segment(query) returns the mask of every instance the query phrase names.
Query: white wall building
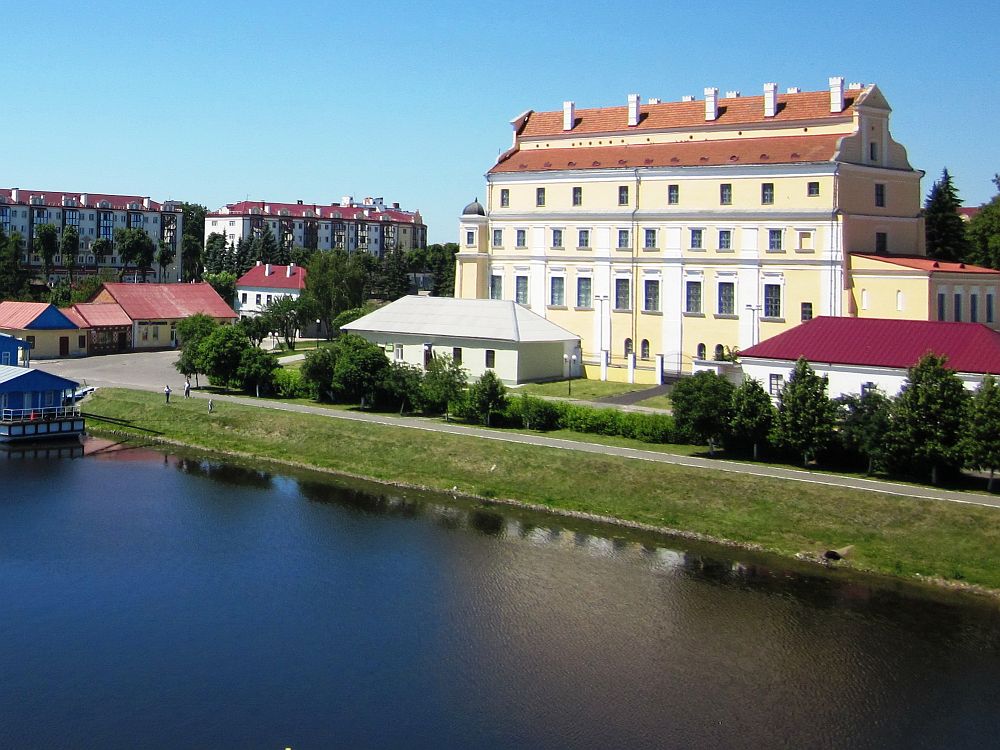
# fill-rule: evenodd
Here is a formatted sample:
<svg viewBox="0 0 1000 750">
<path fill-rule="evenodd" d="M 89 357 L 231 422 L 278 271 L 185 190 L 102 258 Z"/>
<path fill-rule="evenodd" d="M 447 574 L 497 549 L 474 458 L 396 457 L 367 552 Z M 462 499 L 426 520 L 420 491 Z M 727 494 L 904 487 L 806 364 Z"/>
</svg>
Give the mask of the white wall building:
<svg viewBox="0 0 1000 750">
<path fill-rule="evenodd" d="M 173 201 L 159 203 L 146 196 L 139 196 L 85 193 L 72 193 L 14 188 L 0 188 L 0 227 L 6 235 L 18 234 L 21 238 L 21 261 L 24 266 L 38 272 L 43 266 L 42 258 L 34 252 L 32 241 L 37 227 L 43 224 L 54 224 L 60 239 L 66 226 L 76 226 L 80 240 L 80 249 L 76 261 L 75 275 L 94 273 L 103 268 L 118 270 L 123 266 L 117 251 L 102 259 L 97 259 L 92 251 L 94 242 L 102 237 L 112 241 L 117 228 L 139 228 L 146 232 L 158 248 L 161 240 L 168 243 L 175 251 L 173 262 L 167 267 L 163 279 L 159 278 L 160 268 L 153 263 L 147 279 L 162 281 L 180 281 L 183 264 L 182 250 L 183 214 L 180 203 Z M 58 254 L 54 257 L 55 269 L 48 281 L 55 281 L 66 274 L 67 259 Z"/>
<path fill-rule="evenodd" d="M 260 261 L 237 281 L 234 309 L 241 317 L 253 317 L 260 314 L 273 300 L 283 297 L 298 299 L 305 287 L 306 269 L 293 263 L 289 265 L 263 264 Z"/>
<path fill-rule="evenodd" d="M 471 380 L 478 378 L 488 370 L 493 370 L 501 380 L 508 384 L 557 379 L 580 375 L 579 337 L 510 300 L 466 300 L 438 297 L 406 296 L 344 326 L 342 330 L 359 335 L 371 342 L 383 346 L 389 359 L 425 369 L 433 357 L 445 354 L 451 357 L 468 371 Z"/>
</svg>

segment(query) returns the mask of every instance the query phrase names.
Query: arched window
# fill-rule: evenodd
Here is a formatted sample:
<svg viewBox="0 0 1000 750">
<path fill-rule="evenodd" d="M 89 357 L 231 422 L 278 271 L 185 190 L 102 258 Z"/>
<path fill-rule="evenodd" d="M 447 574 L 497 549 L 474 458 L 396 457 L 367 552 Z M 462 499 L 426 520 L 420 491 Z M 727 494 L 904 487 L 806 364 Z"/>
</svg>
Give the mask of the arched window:
<svg viewBox="0 0 1000 750">
<path fill-rule="evenodd" d="M 725 353 L 724 348 L 722 344 L 716 344 L 714 352 L 714 359 L 717 361 L 722 361 L 725 357 Z"/>
<path fill-rule="evenodd" d="M 704 360 L 706 357 L 706 353 L 707 351 L 705 343 L 698 343 L 696 353 L 696 358 Z"/>
<path fill-rule="evenodd" d="M 624 344 L 624 355 L 627 357 L 633 353 L 633 342 L 631 338 L 626 338 Z"/>
<path fill-rule="evenodd" d="M 648 339 L 643 339 L 640 344 L 640 357 L 645 360 L 650 358 L 650 347 Z"/>
</svg>

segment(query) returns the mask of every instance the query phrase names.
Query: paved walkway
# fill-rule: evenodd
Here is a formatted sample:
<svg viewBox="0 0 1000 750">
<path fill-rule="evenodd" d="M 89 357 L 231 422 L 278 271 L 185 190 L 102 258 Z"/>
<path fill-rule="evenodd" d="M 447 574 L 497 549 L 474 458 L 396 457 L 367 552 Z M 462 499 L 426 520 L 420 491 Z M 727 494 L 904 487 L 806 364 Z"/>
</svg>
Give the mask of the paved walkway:
<svg viewBox="0 0 1000 750">
<path fill-rule="evenodd" d="M 331 409 L 317 406 L 253 399 L 239 396 L 211 395 L 195 390 L 193 396 L 204 399 L 211 397 L 215 402 L 232 402 L 254 407 L 320 415 L 329 418 L 356 421 L 435 432 L 474 436 L 486 439 L 622 457 L 659 463 L 776 478 L 807 483 L 871 491 L 908 498 L 940 500 L 1000 508 L 1000 495 L 953 491 L 915 485 L 845 476 L 752 463 L 683 456 L 648 450 L 618 447 L 538 435 L 486 429 L 418 417 L 404 417 Z M 156 352 L 33 363 L 41 369 L 78 380 L 87 380 L 90 385 L 122 386 L 158 392 L 165 383 L 170 383 L 177 397 L 182 393 L 176 383 L 183 381 L 173 368 L 177 352 Z"/>
</svg>

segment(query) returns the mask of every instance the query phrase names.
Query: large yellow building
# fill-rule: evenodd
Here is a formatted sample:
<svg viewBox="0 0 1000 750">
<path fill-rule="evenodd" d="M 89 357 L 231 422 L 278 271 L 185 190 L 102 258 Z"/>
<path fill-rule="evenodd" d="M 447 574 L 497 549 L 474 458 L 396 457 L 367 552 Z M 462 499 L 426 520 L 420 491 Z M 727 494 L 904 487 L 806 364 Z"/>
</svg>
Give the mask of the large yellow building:
<svg viewBox="0 0 1000 750">
<path fill-rule="evenodd" d="M 623 107 L 580 109 L 567 100 L 561 112 L 526 112 L 513 120 L 513 143 L 488 173 L 485 207 L 474 201 L 462 214 L 455 296 L 515 300 L 581 337 L 582 359 L 592 376 L 658 383 L 662 373 L 690 371 L 693 359 L 717 359 L 820 315 L 860 315 L 936 319 L 940 306 L 931 269 L 881 262 L 880 258 L 924 258 L 925 254 L 919 172 L 889 132 L 890 107 L 878 88 L 831 78 L 827 91 L 778 93 L 776 84 L 765 84 L 761 97 L 705 88 L 704 99 L 644 103 L 634 94 Z M 968 321 L 971 287 L 977 286 L 979 320 L 995 324 L 993 308 L 999 274 L 978 273 L 972 284 L 959 268 L 949 270 L 944 293 L 960 288 L 964 300 L 947 299 L 946 310 L 964 309 Z M 861 290 L 854 269 L 866 279 Z"/>
</svg>

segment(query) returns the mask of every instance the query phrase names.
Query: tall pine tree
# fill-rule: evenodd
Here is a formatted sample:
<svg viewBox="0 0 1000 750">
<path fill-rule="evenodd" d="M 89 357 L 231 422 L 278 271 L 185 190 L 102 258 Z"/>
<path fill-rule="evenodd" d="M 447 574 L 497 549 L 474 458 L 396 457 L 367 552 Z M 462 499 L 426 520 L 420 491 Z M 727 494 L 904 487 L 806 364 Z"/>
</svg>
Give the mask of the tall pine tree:
<svg viewBox="0 0 1000 750">
<path fill-rule="evenodd" d="M 804 465 L 830 445 L 835 435 L 836 406 L 827 396 L 827 378 L 818 376 L 805 359 L 800 357 L 790 378 L 783 388 L 772 432 L 772 441 L 783 449 L 796 453 L 802 457 Z"/>
<path fill-rule="evenodd" d="M 944 168 L 941 178 L 934 183 L 927 197 L 924 209 L 926 244 L 928 256 L 940 260 L 958 262 L 968 259 L 969 249 L 965 224 L 958 212 L 962 204 L 948 170 Z"/>
</svg>

